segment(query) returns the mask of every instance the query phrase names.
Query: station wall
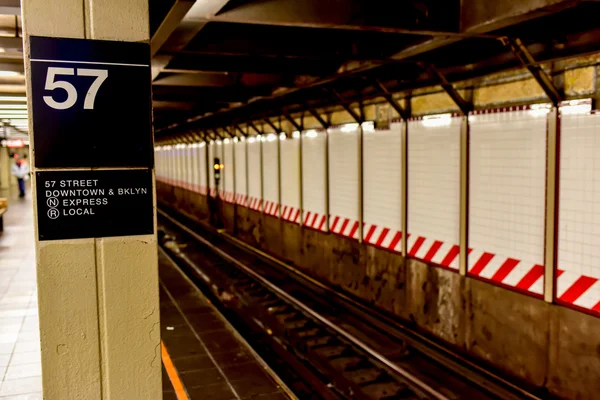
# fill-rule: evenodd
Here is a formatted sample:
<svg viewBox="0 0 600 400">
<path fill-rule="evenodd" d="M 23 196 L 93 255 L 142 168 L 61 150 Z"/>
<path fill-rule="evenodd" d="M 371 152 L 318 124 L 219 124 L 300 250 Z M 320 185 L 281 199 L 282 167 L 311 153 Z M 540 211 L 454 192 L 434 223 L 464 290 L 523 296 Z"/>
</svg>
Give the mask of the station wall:
<svg viewBox="0 0 600 400">
<path fill-rule="evenodd" d="M 585 379 L 591 394 L 600 386 L 600 373 L 589 379 L 589 370 L 600 371 L 600 362 L 580 357 L 582 347 L 598 353 L 600 345 L 594 329 L 600 329 L 600 255 L 596 243 L 600 211 L 600 113 L 564 108 L 561 113 L 558 175 L 556 287 L 555 304 L 543 301 L 545 286 L 545 241 L 548 107 L 524 107 L 473 113 L 468 119 L 447 115 L 393 122 L 387 129 L 375 129 L 372 124 L 348 125 L 287 135 L 267 135 L 229 141 L 234 165 L 229 165 L 229 150 L 225 150 L 225 192 L 233 188 L 227 182 L 234 174 L 236 207 L 227 212 L 239 215 L 237 229 L 247 242 L 292 263 L 317 278 L 388 311 L 498 367 L 564 397 L 585 398 L 573 381 Z M 182 189 L 183 171 L 175 166 L 183 145 L 156 147 L 157 178 L 166 194 L 174 187 Z M 466 214 L 461 215 L 461 185 L 468 185 Z M 200 165 L 203 152 L 209 155 L 214 145 L 197 144 Z M 466 229 L 466 253 L 460 253 L 461 225 Z M 460 164 L 466 159 L 468 181 L 464 181 Z M 468 135 L 468 146 L 463 146 L 462 135 Z M 255 201 L 246 202 L 246 193 Z M 207 173 L 199 167 L 199 176 Z"/>
</svg>

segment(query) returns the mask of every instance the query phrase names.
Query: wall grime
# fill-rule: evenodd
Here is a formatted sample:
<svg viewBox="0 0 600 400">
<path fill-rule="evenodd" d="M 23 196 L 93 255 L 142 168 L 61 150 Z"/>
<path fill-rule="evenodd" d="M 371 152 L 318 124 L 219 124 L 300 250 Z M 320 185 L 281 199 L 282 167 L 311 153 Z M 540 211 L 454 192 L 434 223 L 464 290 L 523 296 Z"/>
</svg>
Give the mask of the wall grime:
<svg viewBox="0 0 600 400">
<path fill-rule="evenodd" d="M 462 277 L 456 272 L 412 259 L 406 260 L 400 255 L 333 234 L 302 227 L 237 205 L 235 216 L 237 227 L 236 236 L 248 244 L 292 265 L 308 275 L 330 286 L 361 299 L 366 303 L 393 314 L 410 325 L 429 334 L 515 378 L 546 389 L 558 396 L 573 399 L 593 399 L 600 390 L 600 319 L 590 315 L 555 305 L 475 279 Z M 157 183 L 158 198 L 168 204 L 185 210 L 199 220 L 206 220 L 206 197 L 192 192 L 187 202 L 185 190 L 174 190 L 166 184 Z M 222 205 L 228 233 L 233 233 L 233 205 Z"/>
</svg>

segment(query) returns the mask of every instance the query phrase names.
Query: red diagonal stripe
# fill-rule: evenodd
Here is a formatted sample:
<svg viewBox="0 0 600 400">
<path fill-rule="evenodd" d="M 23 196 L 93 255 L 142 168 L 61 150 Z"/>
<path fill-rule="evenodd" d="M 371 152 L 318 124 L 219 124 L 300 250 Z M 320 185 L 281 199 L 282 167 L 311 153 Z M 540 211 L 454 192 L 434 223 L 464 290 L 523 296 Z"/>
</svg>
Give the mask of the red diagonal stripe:
<svg viewBox="0 0 600 400">
<path fill-rule="evenodd" d="M 284 206 L 282 213 L 282 217 L 285 219 L 287 219 L 286 212 L 287 214 L 288 206 Z"/>
<path fill-rule="evenodd" d="M 437 252 L 442 245 L 444 243 L 436 240 L 432 245 L 426 254 L 424 258 L 424 260 L 430 262 Z"/>
<path fill-rule="evenodd" d="M 595 283 L 598 279 L 586 276 L 580 276 L 573 284 L 562 296 L 560 296 L 559 300 L 570 303 L 574 302 Z"/>
<path fill-rule="evenodd" d="M 331 231 L 335 232 L 335 229 L 339 221 L 339 216 L 336 216 L 334 219 L 334 220 L 330 229 Z"/>
<path fill-rule="evenodd" d="M 383 228 L 375 244 L 378 246 L 381 246 L 386 237 L 390 230 L 387 228 Z"/>
<path fill-rule="evenodd" d="M 502 282 L 511 271 L 519 264 L 520 260 L 515 259 L 511 258 L 507 258 L 504 262 L 491 278 L 492 281 Z"/>
<path fill-rule="evenodd" d="M 388 246 L 388 249 L 393 250 L 394 250 L 396 246 L 401 239 L 402 237 L 402 233 L 399 231 L 398 230 L 392 240 Z"/>
<path fill-rule="evenodd" d="M 295 215 L 293 219 L 294 222 L 298 222 L 299 221 L 299 217 L 300 211 L 301 210 L 297 209 Z"/>
<path fill-rule="evenodd" d="M 600 313 L 600 300 L 593 308 L 592 306 L 592 310 Z"/>
<path fill-rule="evenodd" d="M 312 223 L 311 221 L 310 225 L 312 228 L 316 228 L 316 222 L 319 214 L 318 213 L 314 213 L 313 216 Z"/>
<path fill-rule="evenodd" d="M 368 231 L 366 236 L 365 237 L 365 242 L 369 243 L 371 242 L 371 238 L 375 231 L 377 227 L 376 225 L 371 225 L 371 226 Z"/>
<path fill-rule="evenodd" d="M 422 245 L 424 243 L 425 239 L 424 237 L 418 237 L 418 239 L 417 239 L 408 253 L 408 255 L 413 256 L 416 254 Z"/>
<path fill-rule="evenodd" d="M 340 235 L 341 233 L 342 235 L 345 230 L 349 222 L 349 219 L 345 218 L 339 231 Z"/>
<path fill-rule="evenodd" d="M 279 211 L 279 204 L 275 205 L 275 208 L 273 212 L 273 215 L 277 215 Z"/>
<path fill-rule="evenodd" d="M 304 225 L 309 225 L 309 220 L 312 213 L 309 210 L 306 214 L 303 223 L 304 221 Z"/>
<path fill-rule="evenodd" d="M 441 265 L 449 267 L 454 260 L 459 254 L 460 250 L 460 246 L 456 245 L 453 245 L 447 254 L 441 262 Z"/>
<path fill-rule="evenodd" d="M 323 226 L 324 226 L 326 221 L 326 217 L 324 214 L 321 219 L 321 221 L 318 228 L 319 230 L 323 230 Z"/>
<path fill-rule="evenodd" d="M 348 237 L 353 238 L 359 226 L 359 222 L 357 221 L 355 221 L 355 222 L 348 236 Z"/>
<path fill-rule="evenodd" d="M 485 267 L 491 260 L 495 255 L 490 253 L 484 252 L 469 272 L 474 275 L 478 276 Z"/>
<path fill-rule="evenodd" d="M 540 265 L 534 265 L 530 271 L 516 284 L 516 287 L 520 289 L 529 290 L 534 283 L 540 278 L 544 275 L 544 267 Z"/>
</svg>

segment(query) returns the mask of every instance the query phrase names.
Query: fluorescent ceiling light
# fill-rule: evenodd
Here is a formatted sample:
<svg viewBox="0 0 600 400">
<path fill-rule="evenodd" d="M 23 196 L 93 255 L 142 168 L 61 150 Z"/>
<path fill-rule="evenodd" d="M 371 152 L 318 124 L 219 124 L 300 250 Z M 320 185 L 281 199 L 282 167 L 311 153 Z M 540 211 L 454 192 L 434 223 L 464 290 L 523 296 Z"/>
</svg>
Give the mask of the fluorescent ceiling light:
<svg viewBox="0 0 600 400">
<path fill-rule="evenodd" d="M 0 115 L 0 119 L 12 119 L 27 120 L 28 118 L 27 114 L 23 115 L 5 114 L 7 115 Z"/>
<path fill-rule="evenodd" d="M 27 101 L 27 98 L 24 96 L 0 96 L 0 102 L 23 102 Z"/>
<path fill-rule="evenodd" d="M 436 115 L 424 116 L 422 122 L 423 126 L 428 127 L 436 127 L 447 126 L 451 125 L 452 121 L 452 114 L 440 114 Z"/>
<path fill-rule="evenodd" d="M 0 53 L 5 53 L 6 51 L 6 49 L 4 48 L 0 48 Z"/>
<path fill-rule="evenodd" d="M 305 136 L 308 138 L 313 138 L 317 137 L 317 131 L 315 130 L 309 130 L 305 132 Z"/>
<path fill-rule="evenodd" d="M 285 133 L 280 133 L 279 138 L 281 140 L 286 140 L 287 137 Z"/>
<path fill-rule="evenodd" d="M 12 71 L 0 70 L 0 77 L 11 77 L 20 76 L 21 74 L 21 73 L 14 71 Z"/>
<path fill-rule="evenodd" d="M 350 123 L 342 126 L 340 130 L 342 131 L 340 132 L 354 132 L 359 126 L 359 124 L 355 123 Z"/>
<path fill-rule="evenodd" d="M 7 114 L 12 114 L 27 115 L 27 110 L 19 109 L 9 110 L 11 109 L 2 109 L 2 107 L 0 104 L 0 113 Z"/>
<path fill-rule="evenodd" d="M 9 109 L 20 109 L 25 110 L 27 109 L 27 105 L 25 104 L 0 104 L 0 110 Z"/>
<path fill-rule="evenodd" d="M 269 134 L 266 136 L 266 140 L 269 142 L 271 142 L 277 140 L 277 135 L 275 134 Z"/>
</svg>

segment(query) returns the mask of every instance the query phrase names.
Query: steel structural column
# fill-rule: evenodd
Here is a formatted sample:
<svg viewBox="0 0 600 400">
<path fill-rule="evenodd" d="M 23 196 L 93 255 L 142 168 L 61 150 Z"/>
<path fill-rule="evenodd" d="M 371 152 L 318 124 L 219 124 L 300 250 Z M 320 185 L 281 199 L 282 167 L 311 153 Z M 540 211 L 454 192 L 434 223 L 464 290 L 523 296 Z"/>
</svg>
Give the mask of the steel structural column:
<svg viewBox="0 0 600 400">
<path fill-rule="evenodd" d="M 282 197 L 281 193 L 282 189 L 281 180 L 282 182 L 281 175 L 281 139 L 280 135 L 281 133 L 276 131 L 275 133 L 277 142 L 277 167 L 278 177 L 277 181 L 278 189 L 278 217 L 281 218 L 282 212 Z"/>
<path fill-rule="evenodd" d="M 303 190 L 304 192 L 303 181 L 303 133 L 301 129 L 299 132 L 299 192 L 299 197 L 300 195 L 299 204 L 299 222 L 300 226 L 303 226 L 304 217 Z M 292 136 L 293 139 L 293 133 Z"/>
<path fill-rule="evenodd" d="M 401 126 L 401 149 L 402 155 L 401 160 L 402 164 L 401 169 L 401 190 L 402 206 L 401 215 L 402 231 L 401 244 L 402 254 L 405 258 L 407 256 L 408 232 L 408 160 L 408 121 L 404 121 Z"/>
<path fill-rule="evenodd" d="M 264 202 L 265 202 L 264 197 L 264 171 L 263 148 L 263 136 L 259 133 L 257 137 L 259 145 L 259 150 L 260 170 L 259 168 L 260 176 L 260 194 L 261 198 L 259 203 L 261 210 L 260 210 L 264 215 L 264 211 L 266 208 Z M 257 128 L 252 128 L 255 129 Z"/>
<path fill-rule="evenodd" d="M 238 207 L 237 200 L 237 190 L 236 167 L 236 147 L 237 135 L 235 139 L 231 139 L 232 151 L 232 161 L 231 165 L 232 171 L 233 195 L 233 208 L 234 212 L 233 225 L 233 235 L 237 234 Z"/>
<path fill-rule="evenodd" d="M 359 229 L 358 231 L 359 235 L 358 239 L 359 243 L 363 243 L 364 233 L 364 172 L 363 168 L 364 154 L 364 132 L 363 125 L 361 124 L 359 125 L 358 152 L 358 181 L 359 185 L 358 190 L 358 196 L 359 202 L 358 207 L 359 225 Z"/>
<path fill-rule="evenodd" d="M 330 160 L 329 153 L 329 136 L 330 134 L 328 129 L 325 129 L 325 169 L 324 173 L 325 177 L 325 206 L 326 224 L 327 232 L 331 231 L 330 230 L 330 171 L 329 164 Z"/>
<path fill-rule="evenodd" d="M 460 136 L 460 195 L 459 222 L 460 226 L 459 241 L 460 250 L 459 257 L 459 274 L 466 277 L 468 266 L 468 213 L 469 207 L 468 205 L 469 193 L 469 121 L 468 116 L 464 116 L 462 120 Z"/>
<path fill-rule="evenodd" d="M 554 106 L 548 115 L 547 150 L 546 185 L 546 206 L 545 229 L 545 250 L 544 259 L 545 263 L 544 288 L 544 298 L 546 302 L 553 303 L 556 290 L 556 271 L 557 249 L 558 208 L 559 170 L 560 134 L 560 116 L 558 108 Z"/>
</svg>

